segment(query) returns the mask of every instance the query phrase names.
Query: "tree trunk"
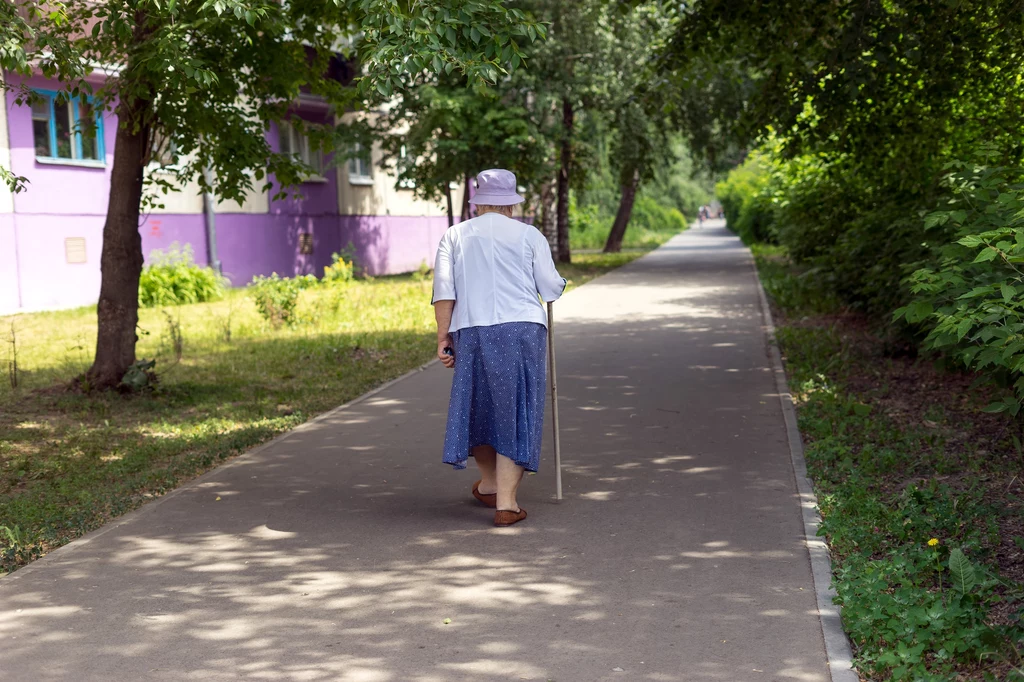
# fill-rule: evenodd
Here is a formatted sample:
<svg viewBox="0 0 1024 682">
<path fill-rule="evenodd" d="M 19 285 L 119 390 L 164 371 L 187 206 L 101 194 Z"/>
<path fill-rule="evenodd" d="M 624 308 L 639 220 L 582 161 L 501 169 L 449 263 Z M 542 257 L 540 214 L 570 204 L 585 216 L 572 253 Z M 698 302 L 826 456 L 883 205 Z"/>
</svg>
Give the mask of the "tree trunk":
<svg viewBox="0 0 1024 682">
<path fill-rule="evenodd" d="M 144 165 L 147 152 L 148 130 L 138 122 L 149 102 L 137 99 L 123 99 L 118 106 L 118 125 L 110 183 L 108 209 L 103 231 L 101 259 L 101 288 L 98 306 L 98 334 L 95 360 L 85 377 L 92 389 L 108 389 L 117 387 L 129 367 L 136 361 L 135 350 L 138 315 L 138 290 L 143 261 L 142 245 L 139 224 Z"/>
<path fill-rule="evenodd" d="M 461 220 L 464 221 L 470 219 L 471 215 L 470 192 L 471 190 L 472 176 L 467 173 L 464 177 L 464 193 L 462 205 L 462 211 Z"/>
<path fill-rule="evenodd" d="M 604 253 L 616 253 L 620 251 L 626 230 L 628 226 L 640 181 L 639 171 L 634 170 L 631 181 L 621 187 L 621 195 L 619 207 L 604 249 Z"/>
<path fill-rule="evenodd" d="M 571 147 L 573 128 L 573 106 L 567 95 L 563 100 L 563 135 L 561 143 L 560 167 L 557 182 L 558 205 L 557 216 L 557 262 L 571 263 L 571 255 L 569 237 L 569 187 L 571 164 Z"/>
<path fill-rule="evenodd" d="M 558 250 L 556 208 L 556 182 L 548 180 L 540 185 L 539 192 L 539 198 L 540 206 L 538 227 L 548 241 L 551 252 L 553 258 L 557 258 Z"/>
<path fill-rule="evenodd" d="M 447 205 L 448 224 L 451 228 L 454 224 L 453 202 L 450 183 L 445 183 L 445 190 Z"/>
</svg>

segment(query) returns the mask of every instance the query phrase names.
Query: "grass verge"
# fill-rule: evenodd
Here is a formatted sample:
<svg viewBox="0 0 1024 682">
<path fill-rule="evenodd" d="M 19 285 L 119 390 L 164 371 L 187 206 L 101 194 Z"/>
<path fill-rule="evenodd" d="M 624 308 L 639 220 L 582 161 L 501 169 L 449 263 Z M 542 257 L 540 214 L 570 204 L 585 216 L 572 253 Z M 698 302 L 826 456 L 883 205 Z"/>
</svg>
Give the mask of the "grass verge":
<svg viewBox="0 0 1024 682">
<path fill-rule="evenodd" d="M 866 680 L 1024 680 L 1024 583 L 1024 525 L 1022 521 L 1020 425 L 1000 416 L 981 413 L 989 398 L 971 390 L 971 376 L 945 371 L 922 359 L 892 355 L 893 345 L 879 339 L 871 322 L 839 311 L 793 268 L 779 249 L 754 246 L 759 272 L 779 319 L 778 334 L 805 444 L 809 473 L 814 482 L 823 520 L 821 530 L 831 547 L 835 585 L 845 628 L 853 643 L 857 668 Z"/>
<path fill-rule="evenodd" d="M 25 315 L 0 320 L 0 331 L 14 328 L 18 355 L 18 388 L 0 387 L 0 574 L 6 573 L 184 483 L 230 457 L 251 448 L 434 358 L 434 314 L 429 304 L 431 281 L 413 275 L 362 281 L 304 291 L 297 309 L 298 325 L 273 332 L 263 323 L 246 291 L 236 290 L 217 302 L 141 311 L 138 357 L 156 359 L 160 381 L 155 392 L 134 396 L 71 393 L 62 387 L 88 367 L 95 344 L 95 308 Z M 635 259 L 639 253 L 581 255 L 559 269 L 572 288 Z"/>
</svg>

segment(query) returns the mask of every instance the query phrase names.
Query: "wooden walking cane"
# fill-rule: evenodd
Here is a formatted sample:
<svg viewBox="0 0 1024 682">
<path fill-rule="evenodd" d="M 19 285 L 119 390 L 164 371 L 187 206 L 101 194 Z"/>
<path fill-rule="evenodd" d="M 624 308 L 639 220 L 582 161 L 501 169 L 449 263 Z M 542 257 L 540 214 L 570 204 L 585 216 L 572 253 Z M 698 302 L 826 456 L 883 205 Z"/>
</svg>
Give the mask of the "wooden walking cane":
<svg viewBox="0 0 1024 682">
<path fill-rule="evenodd" d="M 553 418 L 554 444 L 554 450 L 556 473 L 556 500 L 562 501 L 562 478 L 560 448 L 560 438 L 556 364 L 555 357 L 553 323 L 553 303 L 547 303 L 548 319 L 548 345 L 549 367 L 549 378 L 551 386 Z"/>
</svg>

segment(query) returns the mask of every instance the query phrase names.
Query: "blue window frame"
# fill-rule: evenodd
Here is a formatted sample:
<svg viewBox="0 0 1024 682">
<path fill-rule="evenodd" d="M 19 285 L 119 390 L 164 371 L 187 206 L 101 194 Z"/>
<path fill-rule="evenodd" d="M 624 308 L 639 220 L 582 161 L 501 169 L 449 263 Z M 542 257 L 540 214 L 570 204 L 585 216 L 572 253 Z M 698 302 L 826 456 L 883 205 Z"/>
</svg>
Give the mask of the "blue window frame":
<svg viewBox="0 0 1024 682">
<path fill-rule="evenodd" d="M 102 113 L 93 107 L 91 98 L 84 101 L 77 99 L 61 100 L 55 91 L 35 90 L 37 97 L 31 106 L 34 141 L 36 158 L 44 160 L 64 160 L 102 163 L 105 159 Z"/>
</svg>

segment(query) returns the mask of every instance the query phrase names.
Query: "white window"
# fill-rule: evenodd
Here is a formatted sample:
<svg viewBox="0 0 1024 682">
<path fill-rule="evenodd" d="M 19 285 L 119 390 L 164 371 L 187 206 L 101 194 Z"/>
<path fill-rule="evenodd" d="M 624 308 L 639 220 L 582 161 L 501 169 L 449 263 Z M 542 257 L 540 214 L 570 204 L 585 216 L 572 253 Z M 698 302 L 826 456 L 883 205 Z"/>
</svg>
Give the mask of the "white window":
<svg viewBox="0 0 1024 682">
<path fill-rule="evenodd" d="M 321 174 L 323 169 L 321 150 L 311 148 L 308 138 L 288 122 L 281 122 L 279 126 L 280 134 L 280 149 L 281 153 L 290 155 L 310 166 L 318 178 Z"/>
<path fill-rule="evenodd" d="M 416 185 L 414 180 L 408 179 L 400 179 L 398 183 L 399 188 L 404 189 L 414 189 Z M 403 144 L 400 148 L 400 167 L 405 167 L 407 158 L 408 158 L 406 146 Z"/>
<path fill-rule="evenodd" d="M 351 149 L 350 156 L 348 163 L 348 170 L 349 182 L 352 184 L 373 184 L 372 167 L 369 157 L 369 154 L 360 143 L 355 143 Z"/>
<path fill-rule="evenodd" d="M 177 170 L 178 152 L 177 144 L 174 140 L 169 138 L 163 132 L 157 132 L 154 138 L 148 170 L 152 171 L 165 169 L 170 171 Z"/>
<path fill-rule="evenodd" d="M 34 141 L 36 158 L 49 161 L 104 162 L 102 112 L 95 109 L 90 100 L 83 101 L 78 99 L 62 100 L 54 91 L 35 91 L 36 96 L 31 106 Z"/>
</svg>

